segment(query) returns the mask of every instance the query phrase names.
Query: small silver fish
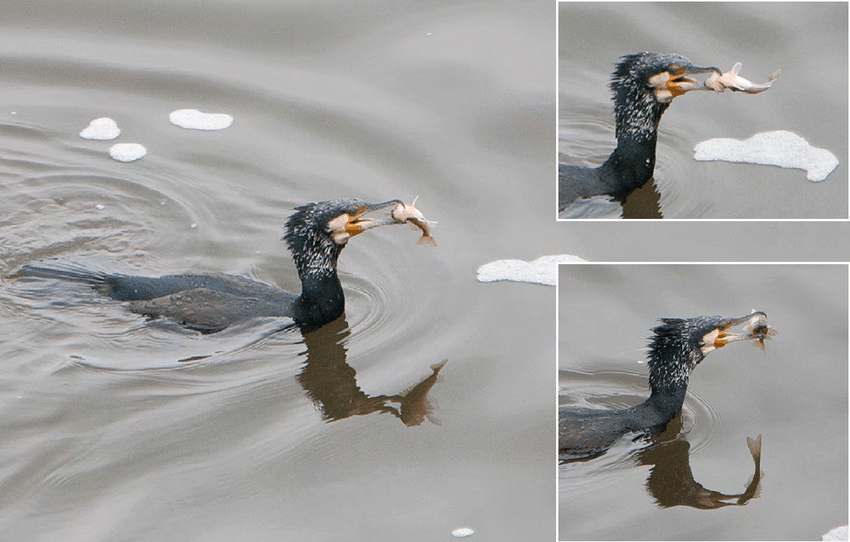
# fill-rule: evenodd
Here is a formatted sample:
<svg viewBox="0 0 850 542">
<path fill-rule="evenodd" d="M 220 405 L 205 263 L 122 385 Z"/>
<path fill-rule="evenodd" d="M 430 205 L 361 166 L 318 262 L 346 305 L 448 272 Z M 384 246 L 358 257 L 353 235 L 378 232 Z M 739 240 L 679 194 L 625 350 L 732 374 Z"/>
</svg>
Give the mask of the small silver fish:
<svg viewBox="0 0 850 542">
<path fill-rule="evenodd" d="M 753 315 L 746 328 L 749 335 L 754 339 L 753 344 L 765 351 L 765 346 L 764 341 L 778 334 L 778 331 L 766 324 L 766 315 L 762 312 L 753 310 Z"/>
<path fill-rule="evenodd" d="M 435 247 L 438 245 L 435 240 L 431 235 L 430 228 L 437 223 L 427 220 L 421 212 L 414 207 L 418 197 L 410 204 L 398 203 L 391 213 L 391 217 L 398 222 L 409 222 L 413 227 L 422 230 L 422 235 L 417 242 L 419 244 L 428 244 Z"/>
<path fill-rule="evenodd" d="M 739 61 L 729 71 L 722 74 L 715 72 L 705 80 L 704 85 L 708 88 L 717 92 L 722 92 L 727 89 L 753 94 L 761 93 L 769 89 L 774 81 L 781 76 L 781 70 L 777 70 L 770 74 L 766 83 L 762 84 L 756 84 L 743 77 L 738 75 L 742 65 Z"/>
</svg>

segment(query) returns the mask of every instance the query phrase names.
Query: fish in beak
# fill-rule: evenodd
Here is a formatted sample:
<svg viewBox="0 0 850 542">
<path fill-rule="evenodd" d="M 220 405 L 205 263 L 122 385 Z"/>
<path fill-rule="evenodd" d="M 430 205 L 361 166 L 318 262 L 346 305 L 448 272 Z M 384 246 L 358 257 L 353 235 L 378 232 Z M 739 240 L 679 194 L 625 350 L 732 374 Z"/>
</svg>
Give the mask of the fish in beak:
<svg viewBox="0 0 850 542">
<path fill-rule="evenodd" d="M 720 325 L 704 336 L 702 350 L 704 354 L 713 350 L 718 349 L 732 342 L 753 340 L 754 344 L 764 350 L 764 341 L 769 339 L 773 336 L 777 335 L 777 331 L 766 323 L 767 318 L 766 313 L 754 310 L 751 314 L 744 316 L 723 321 Z"/>
<path fill-rule="evenodd" d="M 715 67 L 701 67 L 690 65 L 672 64 L 668 69 L 650 77 L 648 83 L 653 90 L 657 100 L 662 103 L 669 103 L 676 97 L 694 90 L 710 90 L 705 84 L 711 75 L 704 77 L 696 77 L 705 74 L 721 74 L 720 70 Z"/>
</svg>

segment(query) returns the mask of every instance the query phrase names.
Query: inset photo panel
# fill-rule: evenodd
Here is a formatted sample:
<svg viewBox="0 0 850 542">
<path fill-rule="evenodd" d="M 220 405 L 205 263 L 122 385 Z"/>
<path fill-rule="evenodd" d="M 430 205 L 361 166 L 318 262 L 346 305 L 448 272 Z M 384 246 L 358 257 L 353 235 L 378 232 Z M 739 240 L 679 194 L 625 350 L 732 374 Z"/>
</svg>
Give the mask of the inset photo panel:
<svg viewBox="0 0 850 542">
<path fill-rule="evenodd" d="M 848 264 L 560 264 L 558 282 L 558 518 L 559 540 L 813 540 L 848 523 Z M 711 513 L 725 507 L 743 507 L 740 513 Z"/>
<path fill-rule="evenodd" d="M 561 2 L 558 6 L 558 219 L 666 218 L 671 219 L 848 219 L 848 4 L 844 2 Z"/>
</svg>

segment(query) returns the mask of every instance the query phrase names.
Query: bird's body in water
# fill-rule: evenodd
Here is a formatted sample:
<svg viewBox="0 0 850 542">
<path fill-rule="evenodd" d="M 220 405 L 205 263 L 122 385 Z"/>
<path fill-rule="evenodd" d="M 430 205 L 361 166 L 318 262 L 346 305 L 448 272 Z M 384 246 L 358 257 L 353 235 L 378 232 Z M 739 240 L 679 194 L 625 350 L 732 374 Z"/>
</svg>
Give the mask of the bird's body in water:
<svg viewBox="0 0 850 542">
<path fill-rule="evenodd" d="M 383 219 L 364 218 L 363 214 L 403 204 L 399 199 L 376 204 L 355 199 L 343 199 L 305 205 L 297 208 L 287 222 L 284 238 L 293 257 L 302 286 L 300 296 L 268 284 L 236 275 L 218 274 L 213 275 L 183 274 L 149 277 L 89 271 L 75 266 L 23 266 L 15 276 L 65 280 L 88 284 L 103 295 L 126 303 L 133 312 L 155 318 L 162 317 L 170 318 L 187 327 L 208 333 L 219 331 L 229 326 L 260 317 L 291 317 L 298 324 L 308 328 L 321 326 L 338 318 L 344 311 L 344 294 L 337 272 L 338 257 L 350 238 L 368 229 L 385 225 L 403 223 L 391 218 Z"/>
<path fill-rule="evenodd" d="M 630 433 L 642 434 L 663 430 L 667 423 L 680 414 L 686 394 L 690 373 L 709 353 L 731 342 L 752 340 L 761 342 L 776 333 L 765 324 L 766 316 L 764 312 L 754 312 L 749 315 L 737 318 L 725 318 L 718 316 L 706 316 L 684 319 L 664 318 L 661 325 L 655 327 L 649 344 L 648 363 L 650 373 L 649 380 L 651 395 L 646 401 L 633 407 L 615 410 L 599 410 L 564 406 L 559 408 L 559 447 L 562 458 L 569 460 L 590 459 L 602 454 L 619 438 Z M 736 333 L 731 328 L 746 325 L 743 331 Z"/>
<path fill-rule="evenodd" d="M 677 54 L 639 53 L 624 56 L 614 70 L 610 84 L 616 122 L 617 147 L 601 166 L 592 169 L 559 163 L 559 211 L 563 211 L 578 199 L 605 196 L 621 202 L 634 190 L 641 187 L 653 176 L 655 161 L 658 125 L 663 114 L 669 106 L 673 98 L 693 90 L 710 90 L 702 83 L 687 76 L 702 73 L 721 73 L 716 67 L 696 67 L 689 60 Z"/>
</svg>

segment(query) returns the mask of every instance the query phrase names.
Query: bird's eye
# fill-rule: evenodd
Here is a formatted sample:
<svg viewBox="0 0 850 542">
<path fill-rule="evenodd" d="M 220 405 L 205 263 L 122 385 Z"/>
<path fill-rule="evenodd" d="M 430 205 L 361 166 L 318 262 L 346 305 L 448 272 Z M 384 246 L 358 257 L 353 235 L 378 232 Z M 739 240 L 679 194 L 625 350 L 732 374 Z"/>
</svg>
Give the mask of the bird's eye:
<svg viewBox="0 0 850 542">
<path fill-rule="evenodd" d="M 353 217 L 356 216 L 357 212 L 357 210 L 353 208 L 352 208 L 347 211 L 349 216 Z"/>
</svg>

